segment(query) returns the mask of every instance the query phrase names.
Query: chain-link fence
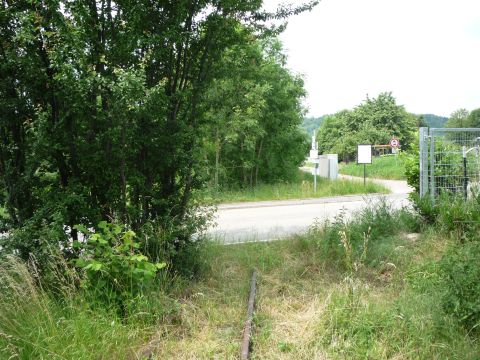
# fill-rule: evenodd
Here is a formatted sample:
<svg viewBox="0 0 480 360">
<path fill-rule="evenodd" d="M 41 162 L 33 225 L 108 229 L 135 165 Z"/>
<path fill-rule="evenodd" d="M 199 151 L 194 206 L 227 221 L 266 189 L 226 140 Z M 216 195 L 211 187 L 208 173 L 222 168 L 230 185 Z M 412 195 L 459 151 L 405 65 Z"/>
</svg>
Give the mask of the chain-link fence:
<svg viewBox="0 0 480 360">
<path fill-rule="evenodd" d="M 480 190 L 480 128 L 432 128 L 429 130 L 426 128 L 420 128 L 420 192 L 421 196 L 429 194 L 433 199 L 440 194 L 445 192 L 466 197 Z"/>
</svg>

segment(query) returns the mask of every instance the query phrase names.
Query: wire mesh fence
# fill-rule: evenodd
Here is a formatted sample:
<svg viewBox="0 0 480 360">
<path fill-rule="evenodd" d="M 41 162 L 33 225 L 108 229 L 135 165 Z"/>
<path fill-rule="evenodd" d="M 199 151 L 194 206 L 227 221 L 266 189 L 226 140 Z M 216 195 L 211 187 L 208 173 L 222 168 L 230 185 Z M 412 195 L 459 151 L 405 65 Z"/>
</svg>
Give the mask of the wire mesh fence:
<svg viewBox="0 0 480 360">
<path fill-rule="evenodd" d="M 420 192 L 421 196 L 430 195 L 433 199 L 443 193 L 447 193 L 467 197 L 474 193 L 478 192 L 480 185 L 480 128 L 433 128 L 429 130 L 426 128 L 420 128 Z"/>
</svg>

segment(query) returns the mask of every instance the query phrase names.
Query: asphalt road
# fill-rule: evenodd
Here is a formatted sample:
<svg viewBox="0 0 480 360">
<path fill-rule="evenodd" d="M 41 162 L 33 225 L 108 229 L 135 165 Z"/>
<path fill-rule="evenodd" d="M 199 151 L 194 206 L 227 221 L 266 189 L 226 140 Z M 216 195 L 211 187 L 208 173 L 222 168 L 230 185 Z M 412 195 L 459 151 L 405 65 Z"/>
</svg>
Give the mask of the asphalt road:
<svg viewBox="0 0 480 360">
<path fill-rule="evenodd" d="M 228 204 L 220 205 L 216 217 L 216 225 L 211 227 L 207 233 L 219 241 L 227 243 L 233 243 L 251 241 L 265 241 L 279 239 L 305 231 L 316 221 L 322 222 L 328 219 L 331 220 L 343 213 L 343 216 L 348 217 L 357 210 L 376 203 L 384 199 L 398 208 L 409 204 L 408 194 L 411 190 L 404 181 L 386 180 L 374 180 L 390 188 L 392 193 L 388 195 L 355 195 L 313 199 L 297 200 L 253 202 Z"/>
</svg>

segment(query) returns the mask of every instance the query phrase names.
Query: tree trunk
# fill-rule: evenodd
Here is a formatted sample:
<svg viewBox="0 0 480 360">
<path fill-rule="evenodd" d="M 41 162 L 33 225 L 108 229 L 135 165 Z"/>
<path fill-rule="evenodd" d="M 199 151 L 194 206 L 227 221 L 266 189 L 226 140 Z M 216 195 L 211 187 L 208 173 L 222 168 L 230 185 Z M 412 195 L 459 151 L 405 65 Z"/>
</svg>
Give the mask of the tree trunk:
<svg viewBox="0 0 480 360">
<path fill-rule="evenodd" d="M 126 222 L 126 173 L 126 161 L 125 156 L 126 156 L 125 152 L 126 148 L 126 133 L 125 135 L 126 130 L 125 127 L 126 125 L 124 120 L 122 124 L 121 135 L 121 158 L 120 167 L 121 189 L 121 216 L 123 221 Z"/>
<path fill-rule="evenodd" d="M 258 184 L 258 179 L 259 167 L 261 154 L 263 146 L 263 137 L 260 142 L 260 143 L 257 155 L 257 159 L 255 173 L 255 186 L 259 185 Z"/>
<path fill-rule="evenodd" d="M 216 145 L 215 162 L 215 166 L 214 183 L 215 187 L 218 187 L 219 183 L 219 168 L 220 158 L 221 146 L 221 142 L 219 134 L 219 130 L 217 128 L 216 135 Z"/>
</svg>

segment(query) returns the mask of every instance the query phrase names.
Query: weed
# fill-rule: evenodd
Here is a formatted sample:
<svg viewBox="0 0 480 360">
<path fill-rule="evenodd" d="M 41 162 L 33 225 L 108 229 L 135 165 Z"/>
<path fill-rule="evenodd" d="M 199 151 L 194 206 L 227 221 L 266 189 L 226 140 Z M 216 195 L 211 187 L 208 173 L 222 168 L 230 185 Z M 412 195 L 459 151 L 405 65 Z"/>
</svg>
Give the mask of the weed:
<svg viewBox="0 0 480 360">
<path fill-rule="evenodd" d="M 75 241 L 73 246 L 82 250 L 81 256 L 75 260 L 75 265 L 85 271 L 86 277 L 82 283 L 83 288 L 91 295 L 92 306 L 98 301 L 104 304 L 113 304 L 124 317 L 129 312 L 129 308 L 136 305 L 146 290 L 152 285 L 157 271 L 165 267 L 166 263 L 151 263 L 145 255 L 141 254 L 138 250 L 140 246 L 133 231 L 124 229 L 121 225 L 101 221 L 96 232 L 92 232 L 83 226 L 76 226 L 86 237 L 86 241 L 82 243 Z"/>
</svg>

